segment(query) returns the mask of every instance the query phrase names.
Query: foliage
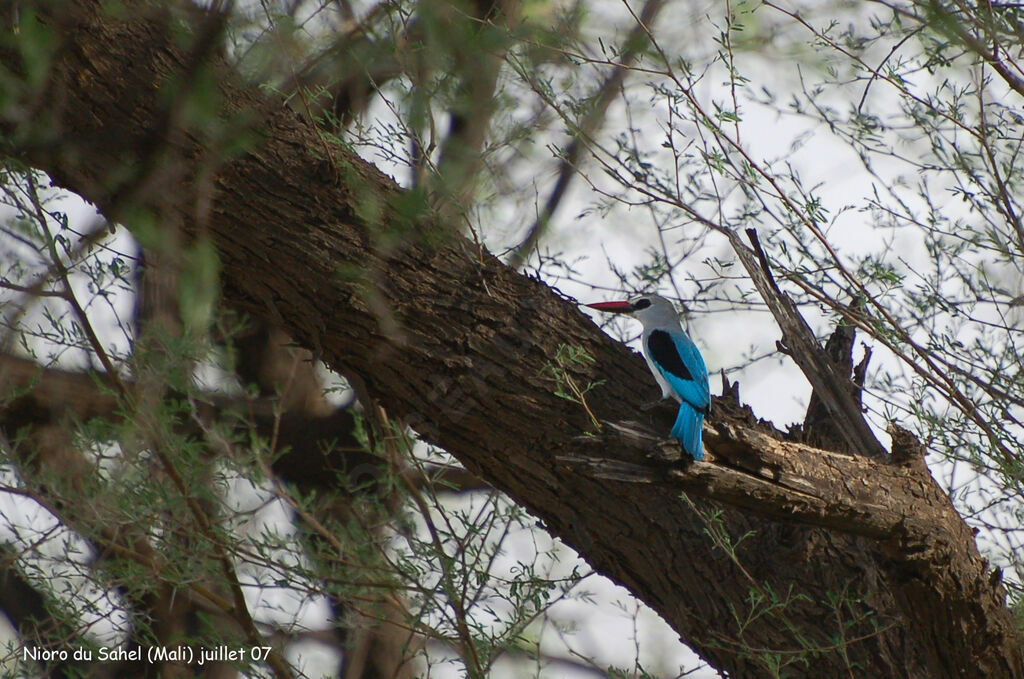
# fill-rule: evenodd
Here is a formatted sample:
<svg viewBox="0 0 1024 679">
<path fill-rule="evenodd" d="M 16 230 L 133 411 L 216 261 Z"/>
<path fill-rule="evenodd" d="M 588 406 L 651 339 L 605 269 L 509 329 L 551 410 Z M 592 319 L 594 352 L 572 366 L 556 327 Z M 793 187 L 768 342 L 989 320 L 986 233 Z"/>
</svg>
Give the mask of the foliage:
<svg viewBox="0 0 1024 679">
<path fill-rule="evenodd" d="M 547 362 L 544 367 L 544 376 L 554 384 L 555 392 L 557 396 L 581 405 L 587 413 L 596 427 L 601 425 L 590 409 L 586 402 L 586 394 L 601 384 L 604 380 L 590 380 L 581 385 L 577 383 L 577 379 L 573 377 L 572 371 L 592 365 L 595 361 L 583 348 L 563 344 L 559 346 L 557 351 L 552 360 Z"/>
</svg>

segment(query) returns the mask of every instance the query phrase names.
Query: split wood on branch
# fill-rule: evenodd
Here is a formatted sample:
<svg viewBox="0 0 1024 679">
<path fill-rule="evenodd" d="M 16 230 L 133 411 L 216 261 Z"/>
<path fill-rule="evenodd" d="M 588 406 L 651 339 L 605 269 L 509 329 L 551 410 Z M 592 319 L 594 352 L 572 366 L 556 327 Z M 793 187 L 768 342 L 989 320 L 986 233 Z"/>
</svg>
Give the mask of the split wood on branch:
<svg viewBox="0 0 1024 679">
<path fill-rule="evenodd" d="M 919 481 L 928 474 L 922 458 L 909 458 L 901 465 L 841 452 L 834 452 L 772 437 L 766 433 L 723 420 L 705 428 L 707 456 L 704 464 L 687 464 L 674 441 L 652 435 L 647 427 L 634 423 L 606 423 L 604 435 L 578 436 L 573 450 L 556 459 L 594 477 L 673 488 L 781 520 L 793 520 L 809 525 L 896 544 L 907 534 L 919 534 L 928 527 L 917 524 L 928 516 L 914 510 L 924 504 L 939 502 L 940 495 Z"/>
<path fill-rule="evenodd" d="M 816 396 L 825 404 L 832 416 L 834 425 L 845 440 L 849 449 L 861 455 L 878 457 L 885 455 L 885 451 L 869 427 L 863 415 L 859 401 L 849 387 L 850 375 L 841 373 L 838 367 L 823 349 L 790 297 L 779 288 L 771 274 L 770 265 L 757 237 L 756 229 L 746 229 L 754 248 L 753 252 L 742 243 L 735 232 L 725 231 L 734 251 L 773 315 L 781 331 L 785 353 L 793 359 L 810 383 Z"/>
</svg>

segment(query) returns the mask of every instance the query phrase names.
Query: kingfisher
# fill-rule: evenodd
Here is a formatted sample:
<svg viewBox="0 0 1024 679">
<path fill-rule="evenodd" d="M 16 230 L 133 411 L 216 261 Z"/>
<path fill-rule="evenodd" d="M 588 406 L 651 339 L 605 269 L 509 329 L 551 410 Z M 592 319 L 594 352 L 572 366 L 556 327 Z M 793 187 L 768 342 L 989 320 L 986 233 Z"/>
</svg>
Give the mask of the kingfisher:
<svg viewBox="0 0 1024 679">
<path fill-rule="evenodd" d="M 703 460 L 702 426 L 705 415 L 710 412 L 710 398 L 708 372 L 699 350 L 680 325 L 678 312 L 670 301 L 656 294 L 645 294 L 626 301 L 603 302 L 585 305 L 599 311 L 628 314 L 643 323 L 641 342 L 643 354 L 650 370 L 662 390 L 662 399 L 672 397 L 681 404 L 671 434 L 694 460 Z"/>
</svg>

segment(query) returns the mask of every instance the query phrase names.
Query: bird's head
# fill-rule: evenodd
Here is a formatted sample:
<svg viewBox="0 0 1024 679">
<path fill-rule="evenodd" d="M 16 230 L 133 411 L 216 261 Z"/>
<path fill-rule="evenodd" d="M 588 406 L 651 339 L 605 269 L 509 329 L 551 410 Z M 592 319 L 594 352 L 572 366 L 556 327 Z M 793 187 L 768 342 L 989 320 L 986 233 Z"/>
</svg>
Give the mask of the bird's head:
<svg viewBox="0 0 1024 679">
<path fill-rule="evenodd" d="M 649 327 L 670 326 L 678 323 L 678 313 L 672 303 L 665 298 L 655 294 L 645 294 L 626 301 L 603 302 L 586 305 L 587 307 L 606 312 L 628 314 L 640 320 L 644 325 Z"/>
</svg>

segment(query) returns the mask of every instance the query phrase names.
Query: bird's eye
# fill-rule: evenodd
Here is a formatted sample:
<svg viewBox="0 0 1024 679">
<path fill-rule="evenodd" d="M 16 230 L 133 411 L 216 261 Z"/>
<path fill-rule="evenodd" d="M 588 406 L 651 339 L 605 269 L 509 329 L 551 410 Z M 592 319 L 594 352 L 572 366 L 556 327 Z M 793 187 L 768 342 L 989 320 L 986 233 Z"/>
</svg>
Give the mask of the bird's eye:
<svg viewBox="0 0 1024 679">
<path fill-rule="evenodd" d="M 642 298 L 633 304 L 635 310 L 641 310 L 646 308 L 651 305 L 651 301 L 646 298 Z"/>
</svg>

